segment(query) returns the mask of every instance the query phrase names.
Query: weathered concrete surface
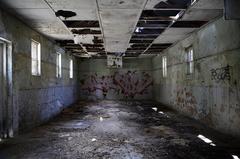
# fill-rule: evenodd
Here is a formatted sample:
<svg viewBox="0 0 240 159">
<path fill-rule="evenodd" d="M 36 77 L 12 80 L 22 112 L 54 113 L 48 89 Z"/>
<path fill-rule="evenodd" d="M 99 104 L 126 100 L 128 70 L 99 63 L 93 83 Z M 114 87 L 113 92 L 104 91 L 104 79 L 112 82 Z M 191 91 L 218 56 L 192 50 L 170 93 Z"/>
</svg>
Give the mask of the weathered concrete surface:
<svg viewBox="0 0 240 159">
<path fill-rule="evenodd" d="M 0 144 L 0 159 L 41 159 L 46 158 L 53 159 L 57 158 L 71 159 L 75 158 L 82 159 L 100 159 L 104 158 L 119 159 L 127 159 L 131 158 L 138 159 L 198 159 L 232 159 L 232 154 L 240 156 L 239 141 L 227 136 L 225 136 L 203 126 L 195 121 L 186 118 L 170 110 L 155 103 L 147 102 L 143 103 L 137 102 L 124 102 L 103 101 L 90 103 L 80 102 L 69 109 L 65 109 L 59 117 L 27 134 L 21 135 L 15 139 L 11 139 Z M 211 146 L 196 137 L 201 134 L 211 139 L 216 146 Z M 158 108 L 153 111 L 152 107 Z"/>
<path fill-rule="evenodd" d="M 124 59 L 123 64 L 123 68 L 119 69 L 112 69 L 107 67 L 107 59 L 89 59 L 80 61 L 79 68 L 80 87 L 82 88 L 80 90 L 81 98 L 84 99 L 94 100 L 99 99 L 124 99 L 147 100 L 145 99 L 151 100 L 153 96 L 152 93 L 152 76 L 151 72 L 152 64 L 150 58 L 135 58 L 131 59 Z"/>
<path fill-rule="evenodd" d="M 14 124 L 14 131 L 18 131 L 18 129 L 25 131 L 47 120 L 61 111 L 65 107 L 75 102 L 78 97 L 77 94 L 77 85 L 76 78 L 72 79 L 69 79 L 69 56 L 65 54 L 63 49 L 62 49 L 46 38 L 28 27 L 20 21 L 5 12 L 0 11 L 0 36 L 13 42 L 13 73 L 14 111 L 14 116 L 13 120 Z M 31 38 L 41 43 L 41 76 L 31 76 Z M 62 53 L 62 78 L 58 79 L 56 77 L 56 52 Z M 76 66 L 74 66 L 74 76 L 77 76 Z M 74 62 L 76 65 L 76 61 L 74 58 Z"/>
<path fill-rule="evenodd" d="M 222 18 L 208 25 L 192 35 L 176 44 L 167 50 L 161 55 L 154 58 L 153 59 L 154 96 L 156 100 L 198 120 L 220 131 L 237 136 L 240 136 L 240 85 L 239 87 L 240 79 L 240 52 L 240 21 L 224 21 Z M 186 48 L 192 45 L 194 50 L 194 74 L 190 76 L 186 76 L 185 48 Z M 168 78 L 162 78 L 162 64 L 161 59 L 162 55 L 166 55 L 168 59 Z"/>
</svg>

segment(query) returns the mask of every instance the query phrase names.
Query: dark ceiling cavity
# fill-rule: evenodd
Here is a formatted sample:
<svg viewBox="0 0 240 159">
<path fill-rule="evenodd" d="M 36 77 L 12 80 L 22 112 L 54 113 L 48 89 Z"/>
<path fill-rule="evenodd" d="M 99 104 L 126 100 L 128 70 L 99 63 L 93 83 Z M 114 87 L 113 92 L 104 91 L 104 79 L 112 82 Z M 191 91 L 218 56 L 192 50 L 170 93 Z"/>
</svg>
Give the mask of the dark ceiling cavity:
<svg viewBox="0 0 240 159">
<path fill-rule="evenodd" d="M 148 28 L 146 27 L 151 28 L 165 28 L 169 26 L 170 22 L 171 21 L 139 21 L 137 25 L 137 27 L 143 27 Z"/>
<path fill-rule="evenodd" d="M 157 34 L 157 35 L 161 34 L 164 30 L 165 29 L 152 29 L 154 28 L 150 29 L 148 28 L 146 29 L 144 28 L 142 29 L 138 32 L 135 31 L 135 35 L 144 34 L 148 34 L 152 35 Z"/>
<path fill-rule="evenodd" d="M 152 44 L 150 48 L 159 48 L 163 49 L 167 48 L 173 44 L 171 43 L 164 43 L 160 44 Z"/>
<path fill-rule="evenodd" d="M 120 1 L 119 4 L 121 4 L 126 3 L 124 1 Z"/>
<path fill-rule="evenodd" d="M 180 28 L 198 28 L 202 26 L 208 22 L 206 21 L 178 21 L 174 23 L 171 27 Z"/>
<path fill-rule="evenodd" d="M 185 9 L 191 4 L 191 0 L 169 0 L 165 1 L 162 1 L 155 5 L 154 8 L 157 9 L 167 8 L 176 9 Z"/>
<path fill-rule="evenodd" d="M 149 44 L 153 42 L 153 40 L 130 40 L 130 43 L 148 43 Z"/>
<path fill-rule="evenodd" d="M 143 20 L 169 20 L 173 19 L 170 17 L 173 17 L 177 15 L 180 11 L 181 10 L 144 10 L 141 15 L 140 19 Z"/>
<path fill-rule="evenodd" d="M 57 10 L 59 11 L 55 12 L 55 14 L 57 17 L 61 16 L 65 18 L 65 19 L 78 15 L 74 12 L 65 10 Z"/>
<path fill-rule="evenodd" d="M 101 31 L 99 30 L 85 29 L 73 29 L 71 30 L 73 34 L 101 34 Z"/>
<path fill-rule="evenodd" d="M 68 21 L 63 21 L 66 26 L 70 28 L 99 28 L 99 22 L 97 21 L 88 21 L 86 20 L 82 21 L 70 20 L 66 20 Z"/>
<path fill-rule="evenodd" d="M 158 35 L 148 35 L 144 34 L 138 35 L 140 34 L 134 34 L 131 39 L 133 40 L 137 40 L 146 39 L 144 40 L 149 39 L 154 39 L 158 37 Z"/>
<path fill-rule="evenodd" d="M 93 40 L 92 40 L 94 44 L 99 44 L 103 43 L 103 39 L 98 39 L 100 38 L 96 36 L 95 35 Z"/>
</svg>

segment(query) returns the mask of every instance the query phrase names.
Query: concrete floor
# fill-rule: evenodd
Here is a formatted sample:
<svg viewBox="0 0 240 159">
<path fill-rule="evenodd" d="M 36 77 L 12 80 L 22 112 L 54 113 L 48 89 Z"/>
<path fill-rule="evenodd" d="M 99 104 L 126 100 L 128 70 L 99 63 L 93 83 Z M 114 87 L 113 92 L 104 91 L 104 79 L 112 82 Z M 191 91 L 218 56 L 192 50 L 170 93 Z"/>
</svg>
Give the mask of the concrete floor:
<svg viewBox="0 0 240 159">
<path fill-rule="evenodd" d="M 0 159 L 100 159 L 105 158 L 120 159 L 142 159 L 140 158 L 148 159 L 152 158 L 163 159 L 232 159 L 234 155 L 240 156 L 240 150 L 239 141 L 231 137 L 220 134 L 194 121 L 161 106 L 150 102 L 143 103 L 137 102 L 130 102 L 102 101 L 100 102 L 80 102 L 72 107 L 65 110 L 57 117 L 48 123 L 37 128 L 28 133 L 6 141 L 2 141 L 0 145 Z M 212 140 L 212 143 L 206 143 L 197 137 L 200 134 Z M 214 144 L 217 146 L 212 146 Z"/>
</svg>

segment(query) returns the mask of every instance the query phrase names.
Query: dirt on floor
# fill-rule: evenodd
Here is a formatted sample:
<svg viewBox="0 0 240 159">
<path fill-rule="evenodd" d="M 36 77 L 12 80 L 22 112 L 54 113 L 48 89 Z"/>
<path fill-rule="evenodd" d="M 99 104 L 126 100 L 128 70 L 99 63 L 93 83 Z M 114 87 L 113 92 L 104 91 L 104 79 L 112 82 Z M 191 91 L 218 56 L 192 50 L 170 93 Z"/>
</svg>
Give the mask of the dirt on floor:
<svg viewBox="0 0 240 159">
<path fill-rule="evenodd" d="M 98 102 L 80 102 L 70 108 L 66 109 L 57 117 L 48 123 L 37 128 L 27 134 L 19 135 L 18 137 L 0 142 L 0 159 L 232 159 L 237 156 L 240 157 L 240 142 L 232 137 L 221 134 L 204 126 L 196 121 L 183 116 L 165 107 L 155 103 L 149 102 L 104 101 Z M 211 140 L 203 141 L 202 136 Z"/>
</svg>

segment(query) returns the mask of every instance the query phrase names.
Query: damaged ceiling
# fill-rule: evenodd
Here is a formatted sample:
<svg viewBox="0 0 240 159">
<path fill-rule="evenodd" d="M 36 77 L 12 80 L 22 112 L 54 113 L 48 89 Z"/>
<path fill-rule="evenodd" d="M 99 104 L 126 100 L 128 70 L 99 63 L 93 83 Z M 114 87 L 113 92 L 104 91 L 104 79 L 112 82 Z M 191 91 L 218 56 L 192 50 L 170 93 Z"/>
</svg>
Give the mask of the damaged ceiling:
<svg viewBox="0 0 240 159">
<path fill-rule="evenodd" d="M 169 47 L 174 43 L 184 38 L 189 34 L 214 19 L 223 15 L 223 0 L 134 0 L 20 0 L 0 0 L 1 6 L 6 10 L 13 13 L 29 25 L 34 29 L 54 40 L 63 47 L 74 55 L 80 57 L 86 57 L 105 58 L 107 54 L 112 54 L 119 53 L 128 57 L 135 57 L 144 54 L 159 54 L 165 49 Z"/>
</svg>

